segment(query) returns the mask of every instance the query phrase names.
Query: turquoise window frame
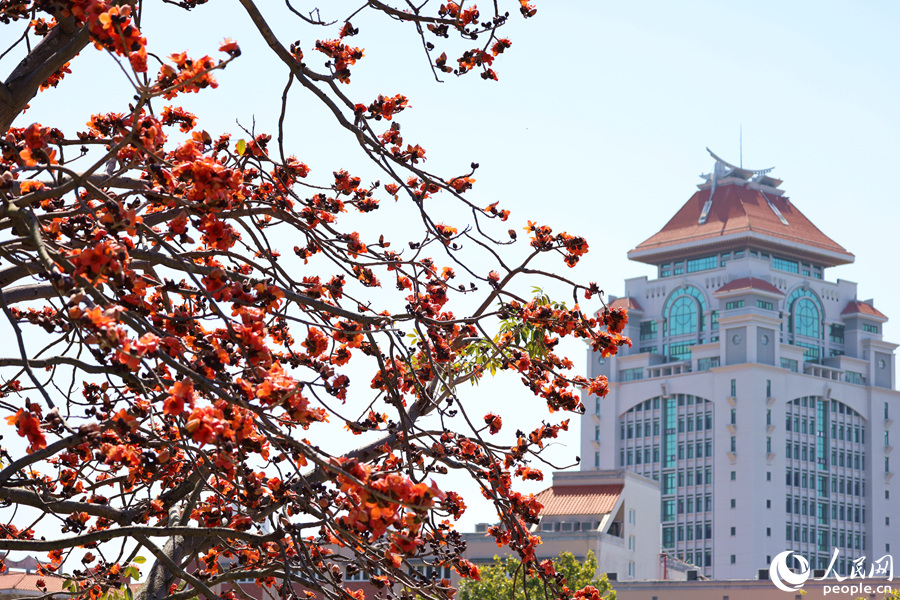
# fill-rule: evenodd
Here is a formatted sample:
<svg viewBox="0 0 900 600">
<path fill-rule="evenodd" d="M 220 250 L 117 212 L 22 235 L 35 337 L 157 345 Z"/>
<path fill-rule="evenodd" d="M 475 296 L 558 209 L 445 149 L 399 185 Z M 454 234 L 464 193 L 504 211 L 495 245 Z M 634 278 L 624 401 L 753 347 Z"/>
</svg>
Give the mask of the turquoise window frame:
<svg viewBox="0 0 900 600">
<path fill-rule="evenodd" d="M 671 336 L 684 335 L 704 330 L 703 315 L 707 309 L 707 302 L 701 291 L 692 286 L 687 286 L 676 291 L 667 301 L 663 312 L 666 316 L 666 335 Z"/>
</svg>

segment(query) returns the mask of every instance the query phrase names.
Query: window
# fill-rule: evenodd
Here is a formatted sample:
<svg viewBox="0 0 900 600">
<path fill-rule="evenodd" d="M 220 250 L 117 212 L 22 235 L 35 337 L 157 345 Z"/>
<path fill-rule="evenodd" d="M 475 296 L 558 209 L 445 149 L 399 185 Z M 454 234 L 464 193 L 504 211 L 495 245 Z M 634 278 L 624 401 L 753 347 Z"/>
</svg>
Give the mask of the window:
<svg viewBox="0 0 900 600">
<path fill-rule="evenodd" d="M 730 507 L 732 508 L 736 508 L 736 499 L 731 499 L 730 502 Z"/>
<path fill-rule="evenodd" d="M 730 534 L 731 536 L 735 536 L 736 534 L 736 527 L 732 526 L 730 529 Z"/>
<path fill-rule="evenodd" d="M 860 385 L 864 385 L 864 377 L 862 373 L 855 372 L 851 371 L 845 371 L 845 381 L 848 383 Z"/>
<path fill-rule="evenodd" d="M 674 336 L 692 333 L 703 329 L 702 314 L 706 309 L 706 301 L 702 293 L 696 288 L 689 286 L 679 290 L 667 300 L 664 312 L 667 318 L 666 325 L 666 335 Z"/>
<path fill-rule="evenodd" d="M 688 343 L 672 344 L 669 347 L 669 358 L 674 361 L 687 360 L 691 358 L 691 348 L 694 344 L 694 342 L 686 342 Z"/>
<path fill-rule="evenodd" d="M 862 330 L 865 332 L 871 333 L 878 334 L 878 327 L 875 325 L 870 324 L 866 323 L 862 323 Z"/>
<path fill-rule="evenodd" d="M 667 473 L 663 475 L 662 494 L 667 495 L 675 493 L 675 473 Z M 680 472 L 679 475 L 683 475 Z"/>
<path fill-rule="evenodd" d="M 632 561 L 630 561 L 628 567 L 628 575 L 633 578 L 635 575 L 635 563 Z"/>
<path fill-rule="evenodd" d="M 732 481 L 735 481 L 736 479 L 736 471 L 731 471 L 730 473 L 730 477 Z"/>
<path fill-rule="evenodd" d="M 746 301 L 742 300 L 738 300 L 736 301 L 731 301 L 726 303 L 725 310 L 732 310 L 744 307 Z"/>
<path fill-rule="evenodd" d="M 793 313 L 794 324 L 793 329 L 794 333 L 809 337 L 819 337 L 819 312 L 818 308 L 814 302 L 807 298 L 802 298 L 796 302 Z"/>
<path fill-rule="evenodd" d="M 634 525 L 636 520 L 636 513 L 634 509 L 629 509 L 628 518 L 628 520 L 629 524 Z"/>
<path fill-rule="evenodd" d="M 675 544 L 675 527 L 663 527 L 663 548 L 673 548 Z"/>
<path fill-rule="evenodd" d="M 830 328 L 829 338 L 832 343 L 844 344 L 844 325 L 836 324 L 831 324 Z"/>
<path fill-rule="evenodd" d="M 736 379 L 731 379 L 730 382 L 730 393 L 731 397 L 736 397 L 736 389 L 737 385 L 736 383 Z"/>
<path fill-rule="evenodd" d="M 641 380 L 643 379 L 643 366 L 635 368 L 620 370 L 620 381 L 625 382 Z"/>
<path fill-rule="evenodd" d="M 368 581 L 369 577 L 367 573 L 355 566 L 347 566 L 345 570 L 345 581 L 352 582 Z M 242 580 L 238 583 L 250 583 L 252 579 Z"/>
<path fill-rule="evenodd" d="M 815 338 L 820 338 L 820 316 L 823 312 L 818 298 L 810 291 L 802 288 L 798 288 L 790 294 L 785 304 L 789 308 L 788 325 L 789 331 L 797 335 Z"/>
<path fill-rule="evenodd" d="M 730 441 L 730 451 L 732 452 L 736 452 L 736 436 L 731 436 Z"/>
<path fill-rule="evenodd" d="M 655 339 L 657 335 L 657 321 L 644 321 L 640 323 L 640 340 L 643 341 Z"/>
<path fill-rule="evenodd" d="M 757 300 L 757 307 L 762 309 L 771 311 L 774 310 L 774 306 L 772 302 L 760 300 Z"/>
<path fill-rule="evenodd" d="M 688 273 L 716 268 L 717 257 L 715 255 L 696 259 L 691 259 L 687 261 L 687 271 Z"/>
<path fill-rule="evenodd" d="M 799 266 L 796 261 L 792 261 L 775 256 L 773 256 L 772 260 L 772 264 L 773 268 L 784 271 L 792 273 L 799 274 Z"/>
<path fill-rule="evenodd" d="M 735 564 L 736 562 L 736 555 L 732 554 L 731 556 L 730 554 L 730 562 L 731 564 Z"/>
<path fill-rule="evenodd" d="M 698 359 L 698 371 L 706 371 L 720 366 L 720 357 L 717 356 L 715 357 L 702 358 Z"/>
<path fill-rule="evenodd" d="M 799 365 L 797 360 L 784 358 L 780 358 L 780 364 L 781 368 L 789 370 L 793 372 L 798 372 Z"/>
<path fill-rule="evenodd" d="M 804 353 L 804 360 L 809 361 L 818 361 L 821 355 L 821 348 L 817 345 L 803 342 L 797 341 L 793 344 L 806 349 Z"/>
<path fill-rule="evenodd" d="M 676 513 L 676 506 L 675 501 L 670 499 L 671 500 L 664 500 L 662 503 L 662 519 L 665 523 L 665 521 L 674 521 Z"/>
<path fill-rule="evenodd" d="M 635 548 L 635 536 L 631 535 L 629 537 L 629 550 L 634 552 Z"/>
</svg>

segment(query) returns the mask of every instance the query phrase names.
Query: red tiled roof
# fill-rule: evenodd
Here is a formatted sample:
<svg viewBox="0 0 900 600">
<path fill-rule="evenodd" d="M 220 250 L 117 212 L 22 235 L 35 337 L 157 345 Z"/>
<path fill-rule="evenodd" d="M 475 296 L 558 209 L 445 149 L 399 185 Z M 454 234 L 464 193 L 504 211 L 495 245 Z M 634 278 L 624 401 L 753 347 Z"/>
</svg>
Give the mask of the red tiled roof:
<svg viewBox="0 0 900 600">
<path fill-rule="evenodd" d="M 885 315 L 876 309 L 870 304 L 860 301 L 850 301 L 841 313 L 843 315 L 854 314 L 858 313 L 885 319 L 888 319 Z"/>
<path fill-rule="evenodd" d="M 729 292 L 747 289 L 757 289 L 762 291 L 784 295 L 783 293 L 774 286 L 763 280 L 751 277 L 746 277 L 731 281 L 715 291 L 715 293 Z"/>
<path fill-rule="evenodd" d="M 610 303 L 609 304 L 609 308 L 623 308 L 627 310 L 632 310 L 643 311 L 642 307 L 637 301 L 637 300 L 631 297 L 620 297 L 622 298 L 617 298 Z"/>
<path fill-rule="evenodd" d="M 622 484 L 605 484 L 601 485 L 588 485 L 554 486 L 538 494 L 536 498 L 544 507 L 541 511 L 541 516 L 605 514 L 612 511 L 624 487 Z"/>
<path fill-rule="evenodd" d="M 710 195 L 710 188 L 697 191 L 659 232 L 636 247 L 632 252 L 653 251 L 661 252 L 668 247 L 687 243 L 714 242 L 716 238 L 744 233 L 754 233 L 794 244 L 802 244 L 813 250 L 820 250 L 838 254 L 845 258 L 830 257 L 833 264 L 845 264 L 853 261 L 853 255 L 822 232 L 786 198 L 769 194 L 764 195 L 760 190 L 732 184 L 717 187 L 706 222 L 702 224 L 698 223 L 703 208 Z M 783 223 L 767 203 L 767 198 L 785 218 L 788 225 Z"/>
<path fill-rule="evenodd" d="M 22 573 L 9 573 L 0 576 L 0 591 L 10 590 L 23 591 L 44 591 L 37 587 L 37 581 L 43 580 L 47 592 L 52 593 L 63 591 L 62 585 L 65 578 L 51 575 L 42 575 Z"/>
</svg>

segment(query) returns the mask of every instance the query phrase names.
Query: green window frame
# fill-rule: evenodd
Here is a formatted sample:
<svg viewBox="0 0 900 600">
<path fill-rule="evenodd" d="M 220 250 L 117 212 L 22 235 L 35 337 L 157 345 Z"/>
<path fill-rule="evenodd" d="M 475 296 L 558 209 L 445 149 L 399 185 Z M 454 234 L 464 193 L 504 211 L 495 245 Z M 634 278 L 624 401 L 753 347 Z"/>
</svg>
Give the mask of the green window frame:
<svg viewBox="0 0 900 600">
<path fill-rule="evenodd" d="M 713 255 L 714 256 L 710 256 L 694 259 L 687 260 L 687 272 L 689 273 L 716 268 L 717 256 Z"/>
<path fill-rule="evenodd" d="M 798 262 L 775 256 L 772 257 L 772 267 L 775 269 L 796 274 L 799 274 L 799 266 Z"/>
<path fill-rule="evenodd" d="M 683 335 L 703 331 L 704 325 L 702 318 L 707 309 L 707 302 L 701 291 L 692 286 L 687 286 L 678 290 L 670 296 L 665 305 L 663 313 L 666 317 L 666 335 L 671 336 Z"/>
</svg>

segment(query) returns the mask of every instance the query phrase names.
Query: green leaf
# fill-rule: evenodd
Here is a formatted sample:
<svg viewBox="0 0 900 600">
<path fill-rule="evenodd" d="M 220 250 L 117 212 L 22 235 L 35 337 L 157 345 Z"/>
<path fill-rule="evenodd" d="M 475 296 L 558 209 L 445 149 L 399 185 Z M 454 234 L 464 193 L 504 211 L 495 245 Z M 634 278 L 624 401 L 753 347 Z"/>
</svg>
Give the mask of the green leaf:
<svg viewBox="0 0 900 600">
<path fill-rule="evenodd" d="M 134 600 L 133 592 L 130 588 L 126 587 L 124 594 L 125 594 L 125 600 Z"/>
<path fill-rule="evenodd" d="M 135 556 L 132 562 L 139 564 L 143 564 L 146 562 L 146 558 L 142 556 Z"/>
<path fill-rule="evenodd" d="M 237 153 L 242 156 L 245 153 L 246 149 L 246 143 L 244 139 L 239 139 L 236 145 L 236 147 Z"/>
</svg>

